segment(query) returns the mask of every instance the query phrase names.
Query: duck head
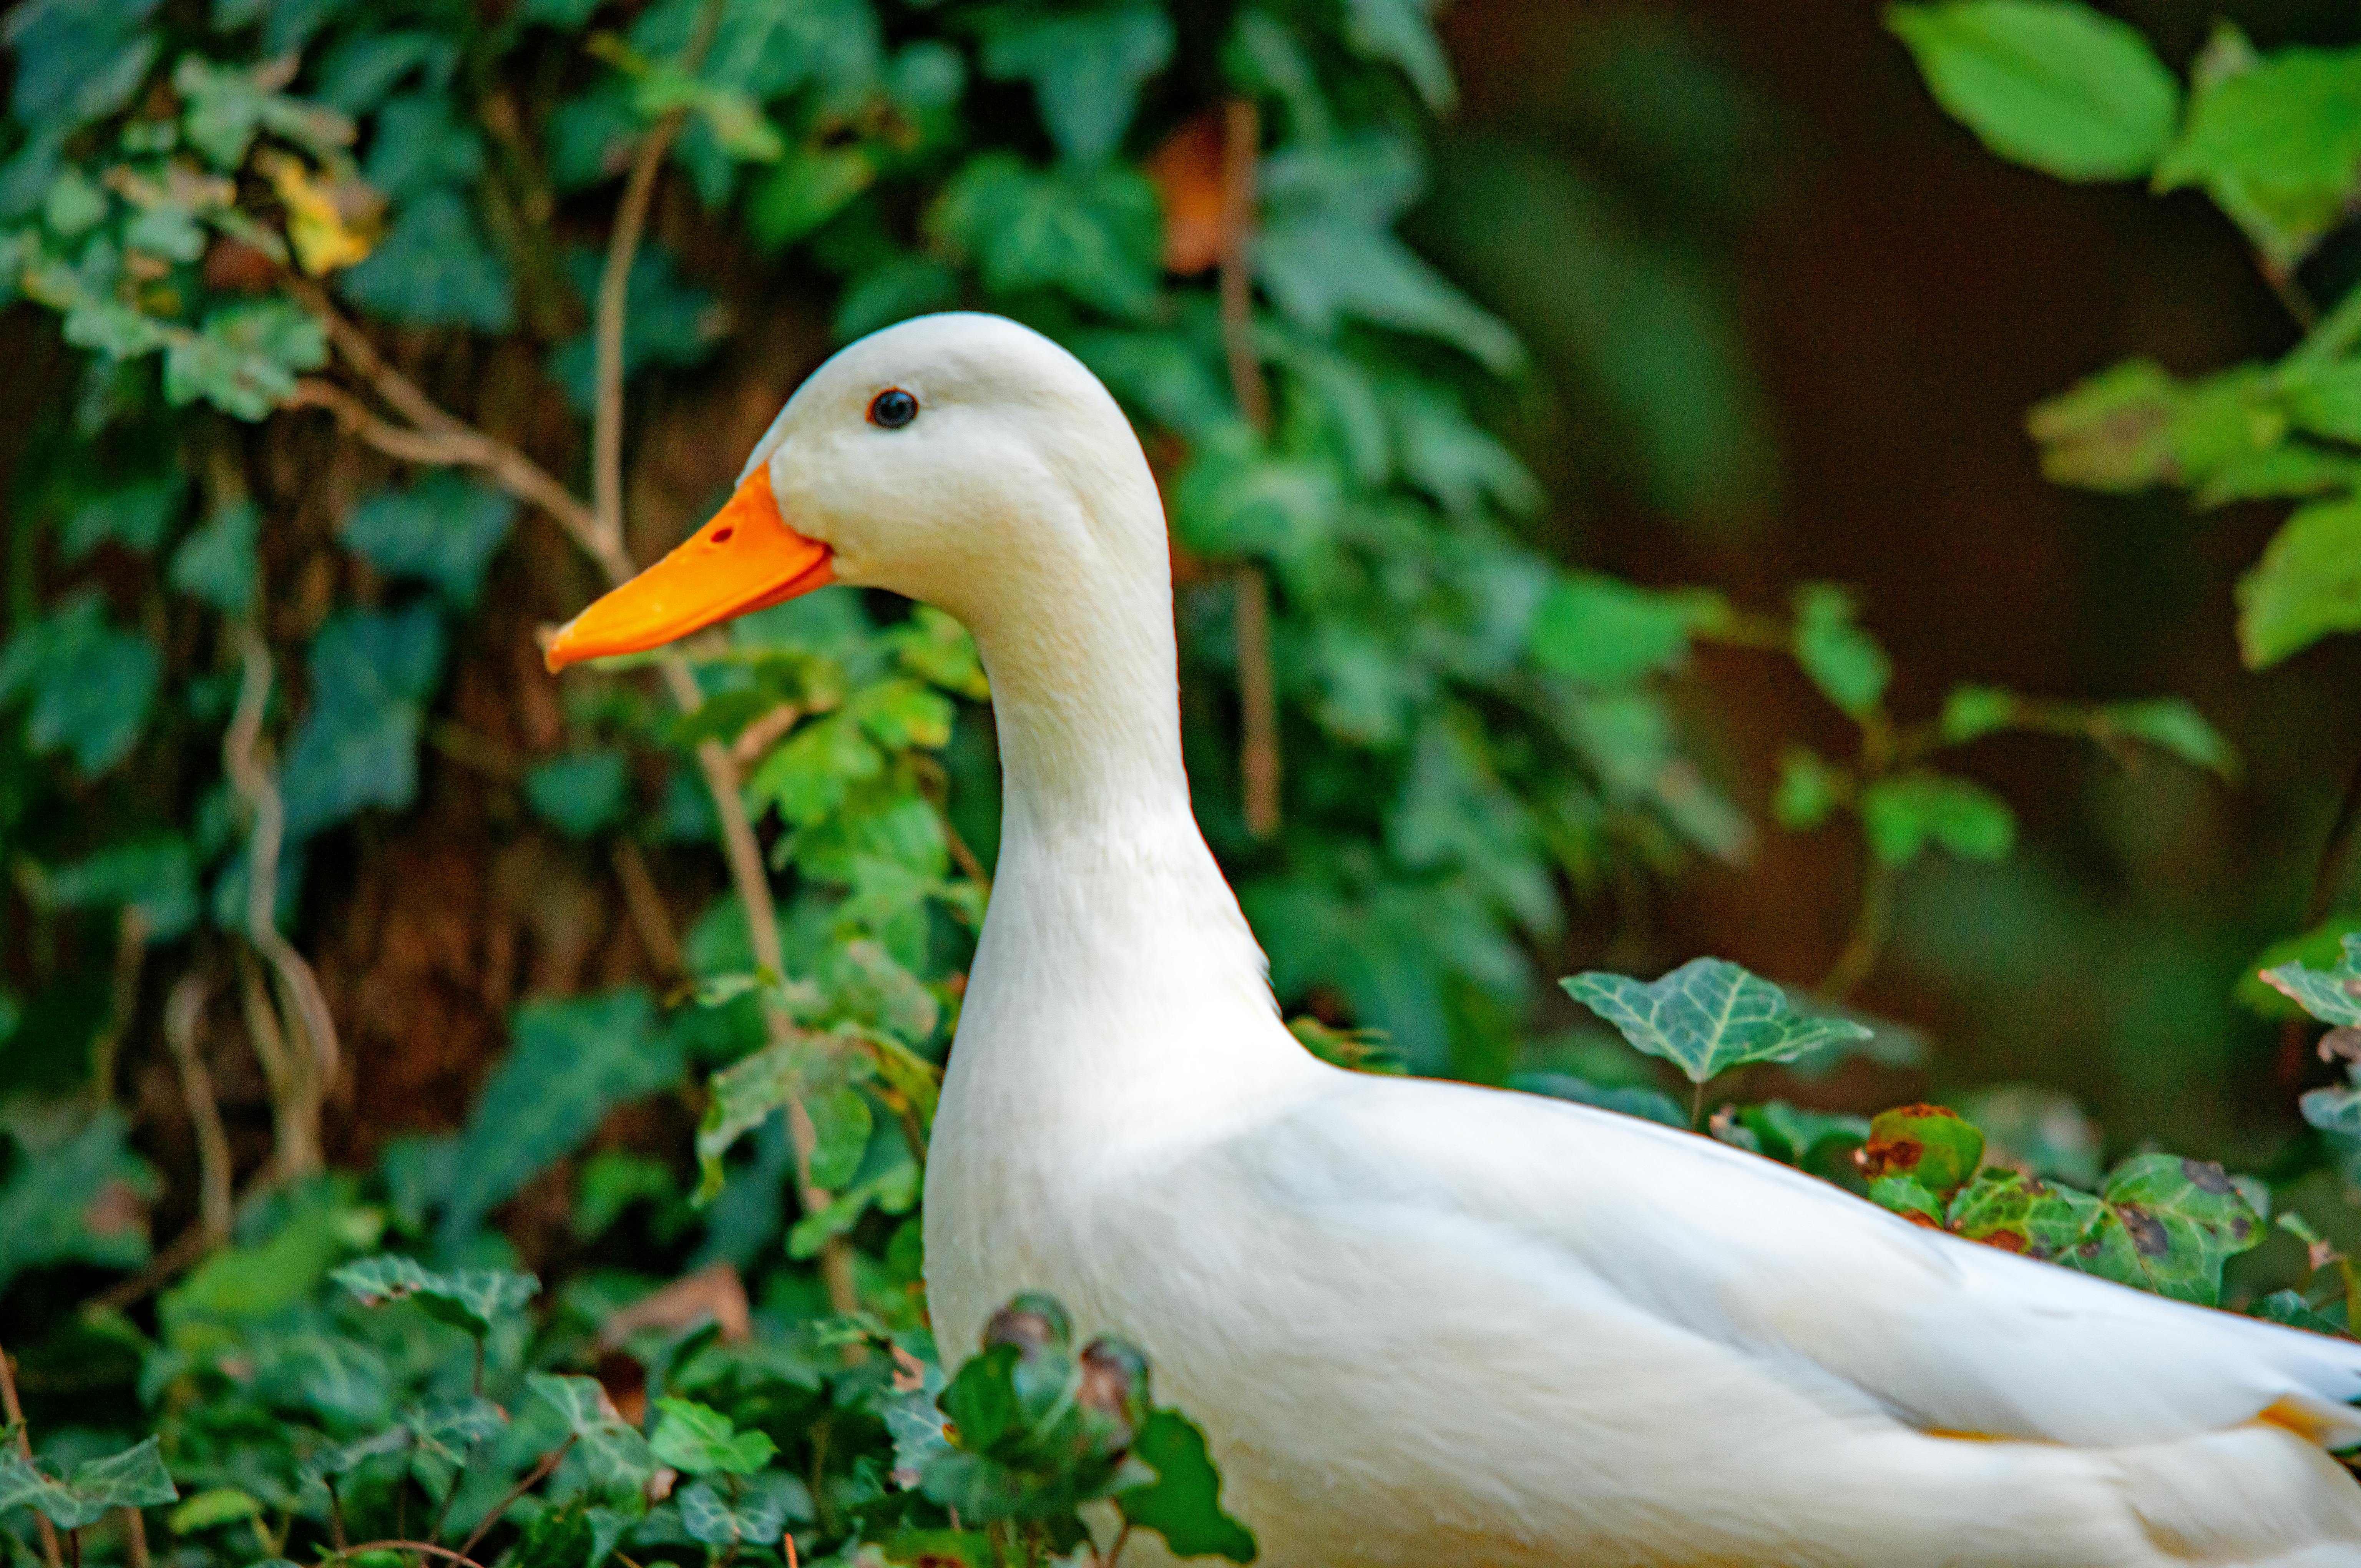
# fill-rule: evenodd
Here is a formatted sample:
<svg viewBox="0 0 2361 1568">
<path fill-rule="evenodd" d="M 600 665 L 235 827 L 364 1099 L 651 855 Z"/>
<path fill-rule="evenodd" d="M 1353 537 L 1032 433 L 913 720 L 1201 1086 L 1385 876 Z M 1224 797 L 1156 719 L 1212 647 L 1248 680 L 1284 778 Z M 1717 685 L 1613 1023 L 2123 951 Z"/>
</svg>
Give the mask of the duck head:
<svg viewBox="0 0 2361 1568">
<path fill-rule="evenodd" d="M 549 667 L 655 647 L 737 615 L 776 604 L 831 582 L 884 588 L 941 607 L 979 631 L 1021 606 L 1027 613 L 1151 584 L 1159 598 L 1169 593 L 1162 510 L 1129 422 L 1098 380 L 1066 351 L 1033 331 L 997 316 L 953 313 L 914 319 L 869 335 L 837 353 L 797 389 L 752 452 L 730 500 L 671 554 L 592 604 L 555 636 L 545 652 Z M 1100 614 L 1130 608 L 1099 603 Z"/>
</svg>

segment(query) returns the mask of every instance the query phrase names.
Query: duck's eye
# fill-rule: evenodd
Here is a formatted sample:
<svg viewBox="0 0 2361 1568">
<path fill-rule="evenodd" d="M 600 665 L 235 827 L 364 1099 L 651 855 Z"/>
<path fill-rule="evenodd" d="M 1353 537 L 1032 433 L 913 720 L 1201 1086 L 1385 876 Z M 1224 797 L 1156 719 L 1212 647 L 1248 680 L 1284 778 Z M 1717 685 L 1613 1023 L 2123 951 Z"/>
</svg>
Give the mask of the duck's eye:
<svg viewBox="0 0 2361 1568">
<path fill-rule="evenodd" d="M 900 389 L 888 389 L 876 395 L 869 406 L 868 416 L 871 422 L 886 429 L 898 429 L 909 423 L 918 412 L 918 403 L 913 395 Z"/>
</svg>

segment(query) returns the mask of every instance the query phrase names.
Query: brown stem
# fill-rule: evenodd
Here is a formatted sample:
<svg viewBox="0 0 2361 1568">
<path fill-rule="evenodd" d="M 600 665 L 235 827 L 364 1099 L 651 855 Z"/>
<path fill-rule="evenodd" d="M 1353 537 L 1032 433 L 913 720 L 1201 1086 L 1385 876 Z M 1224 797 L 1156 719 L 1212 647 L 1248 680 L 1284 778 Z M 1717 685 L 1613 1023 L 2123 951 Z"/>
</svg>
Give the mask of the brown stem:
<svg viewBox="0 0 2361 1568">
<path fill-rule="evenodd" d="M 1257 433 L 1268 434 L 1271 415 L 1268 392 L 1254 338 L 1249 250 L 1257 203 L 1256 178 L 1260 136 L 1258 109 L 1250 100 L 1232 100 L 1224 108 L 1223 203 L 1218 283 L 1224 347 L 1234 394 L 1242 416 Z M 1235 576 L 1235 632 L 1241 697 L 1241 762 L 1244 813 L 1249 831 L 1257 838 L 1268 838 L 1279 826 L 1279 748 L 1268 630 L 1268 585 L 1259 566 L 1247 565 Z"/>
<path fill-rule="evenodd" d="M 577 1441 L 577 1433 L 569 1435 L 559 1447 L 544 1458 L 510 1490 L 483 1518 L 476 1529 L 457 1550 L 461 1557 L 466 1558 L 504 1515 L 508 1508 L 555 1471 Z"/>
<path fill-rule="evenodd" d="M 1280 757 L 1275 680 L 1270 646 L 1268 584 L 1261 567 L 1247 564 L 1235 574 L 1235 632 L 1242 722 L 1241 763 L 1245 818 L 1249 830 L 1256 838 L 1268 838 L 1279 829 L 1280 819 Z"/>
<path fill-rule="evenodd" d="M 1851 934 L 1836 961 L 1815 989 L 1821 995 L 1832 1001 L 1842 1001 L 1850 997 L 1873 970 L 1890 927 L 1892 911 L 1893 876 L 1891 870 L 1870 854 L 1864 870 L 1861 902 Z"/>
<path fill-rule="evenodd" d="M 1257 433 L 1268 433 L 1270 416 L 1268 397 L 1253 336 L 1249 250 L 1256 208 L 1256 169 L 1259 148 L 1258 107 L 1251 101 L 1234 100 L 1225 105 L 1219 294 L 1225 355 L 1234 392 L 1242 415 Z"/>
<path fill-rule="evenodd" d="M 273 679 L 272 657 L 258 628 L 249 620 L 243 629 L 243 670 L 236 708 L 223 742 L 225 763 L 233 786 L 254 817 L 248 843 L 246 923 L 247 939 L 270 964 L 280 985 L 291 1036 L 299 1028 L 304 1039 L 290 1041 L 288 1109 L 294 1113 L 295 1137 L 281 1140 L 281 1177 L 292 1179 L 321 1168 L 318 1126 L 320 1102 L 339 1065 L 337 1036 L 325 999 L 309 965 L 277 928 L 275 914 L 278 866 L 284 833 L 283 806 L 273 778 L 258 753 L 260 727 Z"/>
<path fill-rule="evenodd" d="M 115 1098 L 117 1063 L 122 1043 L 136 1008 L 149 935 L 145 916 L 137 905 L 126 905 L 118 916 L 117 938 L 110 986 L 110 1008 L 106 1023 L 92 1045 L 93 1094 L 99 1105 L 110 1104 Z"/>
<path fill-rule="evenodd" d="M 685 968 L 677 934 L 638 843 L 620 837 L 612 845 L 610 857 L 624 894 L 627 912 L 651 963 L 665 976 L 678 976 Z"/>
<path fill-rule="evenodd" d="M 197 1147 L 200 1179 L 199 1223 L 209 1245 L 216 1245 L 229 1239 L 234 1216 L 231 1154 L 208 1069 L 198 1048 L 197 1035 L 205 1003 L 206 982 L 193 971 L 176 982 L 165 1006 L 164 1033 L 176 1064 Z"/>
<path fill-rule="evenodd" d="M 14 1360 L 0 1347 L 0 1410 L 4 1410 L 7 1420 L 16 1430 L 19 1455 L 28 1466 L 33 1461 L 33 1451 L 16 1382 Z M 49 1520 L 36 1510 L 47 1568 L 61 1568 L 61 1557 L 57 1534 Z"/>
<path fill-rule="evenodd" d="M 121 1510 L 125 1525 L 127 1568 L 149 1568 L 150 1559 L 142 1510 L 132 1507 L 126 1507 Z"/>
</svg>

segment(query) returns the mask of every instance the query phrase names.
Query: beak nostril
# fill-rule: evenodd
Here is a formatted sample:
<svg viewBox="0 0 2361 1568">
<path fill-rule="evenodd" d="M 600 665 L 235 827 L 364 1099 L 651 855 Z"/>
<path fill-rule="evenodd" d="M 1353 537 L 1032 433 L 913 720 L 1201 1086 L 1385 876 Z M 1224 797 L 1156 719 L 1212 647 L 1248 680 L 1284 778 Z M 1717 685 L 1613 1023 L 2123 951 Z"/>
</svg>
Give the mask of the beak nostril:
<svg viewBox="0 0 2361 1568">
<path fill-rule="evenodd" d="M 719 543 L 727 542 L 734 533 L 734 525 L 726 525 L 712 532 L 709 543 Z"/>
</svg>

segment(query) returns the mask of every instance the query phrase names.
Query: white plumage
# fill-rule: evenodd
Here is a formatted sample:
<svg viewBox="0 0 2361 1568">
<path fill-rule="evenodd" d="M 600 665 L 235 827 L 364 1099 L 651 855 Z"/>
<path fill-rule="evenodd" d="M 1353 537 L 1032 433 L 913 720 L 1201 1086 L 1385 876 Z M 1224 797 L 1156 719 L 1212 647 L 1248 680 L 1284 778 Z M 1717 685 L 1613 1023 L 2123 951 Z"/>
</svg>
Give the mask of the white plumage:
<svg viewBox="0 0 2361 1568">
<path fill-rule="evenodd" d="M 1192 819 L 1180 758 L 1168 554 L 1160 502 L 1129 424 L 1087 369 L 1041 336 L 997 318 L 953 314 L 905 323 L 845 349 L 800 389 L 755 455 L 792 528 L 833 548 L 837 577 L 928 599 L 972 629 L 993 683 L 1005 776 L 1004 841 L 926 1175 L 928 1300 L 947 1355 L 972 1348 L 990 1310 L 1026 1288 L 1062 1297 L 1085 1332 L 1119 1331 L 1150 1354 L 1160 1393 L 1204 1424 L 1228 1490 L 1271 1564 L 1931 1564 L 2294 1568 L 2361 1563 L 2361 1491 L 2318 1442 L 2361 1443 L 2361 1347 L 2166 1300 L 1926 1231 L 1779 1165 L 1631 1118 L 1510 1092 L 1345 1074 L 1308 1057 L 1276 1015 L 1260 953 Z M 880 430 L 862 412 L 884 387 L 911 391 L 921 411 L 906 429 Z"/>
</svg>

